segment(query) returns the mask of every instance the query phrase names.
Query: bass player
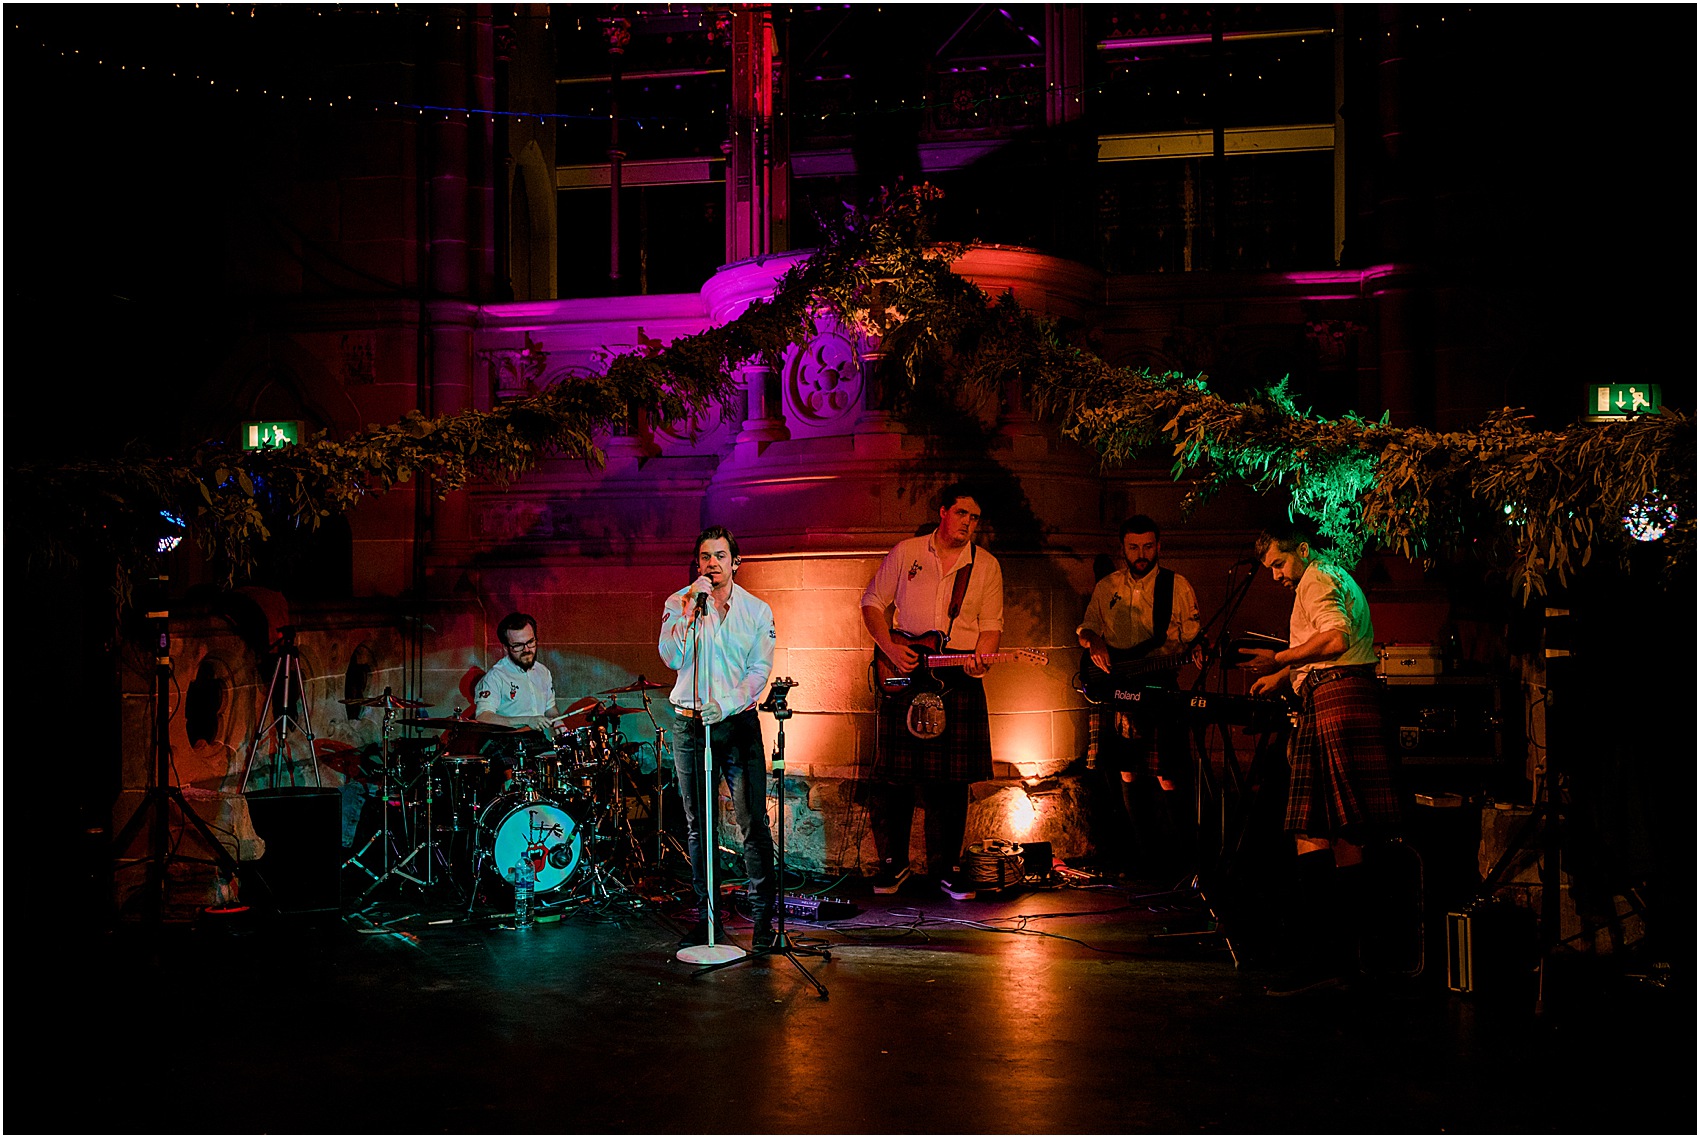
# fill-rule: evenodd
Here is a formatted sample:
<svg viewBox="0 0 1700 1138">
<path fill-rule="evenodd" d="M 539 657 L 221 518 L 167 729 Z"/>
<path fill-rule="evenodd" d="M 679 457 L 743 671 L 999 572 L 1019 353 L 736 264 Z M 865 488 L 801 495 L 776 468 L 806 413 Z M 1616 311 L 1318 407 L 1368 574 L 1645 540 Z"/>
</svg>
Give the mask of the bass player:
<svg viewBox="0 0 1700 1138">
<path fill-rule="evenodd" d="M 1201 662 L 1196 593 L 1185 577 L 1160 566 L 1160 525 L 1151 517 L 1137 513 L 1119 527 L 1123 566 L 1097 582 L 1076 636 L 1084 652 L 1081 667 L 1083 692 L 1100 704 L 1088 760 L 1107 784 L 1100 790 L 1118 816 L 1120 870 L 1133 876 L 1145 868 L 1164 873 L 1176 868 L 1176 837 L 1182 831 L 1189 756 L 1184 723 L 1155 711 L 1131 715 L 1116 706 L 1107 693 L 1116 686 L 1177 687 L 1176 671 L 1186 661 Z M 1153 798 L 1149 787 L 1154 777 L 1158 789 Z M 1162 841 L 1152 840 L 1166 830 Z"/>
<path fill-rule="evenodd" d="M 928 637 L 938 649 L 973 655 L 961 668 L 953 668 L 941 694 L 944 730 L 930 738 L 910 728 L 908 699 L 887 698 L 880 700 L 875 758 L 871 768 L 858 782 L 858 797 L 868 809 L 879 863 L 872 883 L 876 893 L 895 893 L 909 873 L 909 837 L 917 789 L 925 807 L 927 873 L 939 876 L 939 889 L 956 900 L 972 899 L 975 891 L 958 866 L 966 827 L 969 785 L 992 775 L 988 712 L 982 681 L 997 655 L 1003 627 L 1003 578 L 997 558 L 974 544 L 983 509 L 973 488 L 957 483 L 942 492 L 934 531 L 901 541 L 886 555 L 860 599 L 863 620 L 886 664 L 899 673 L 912 673 L 923 661 L 924 650 L 910 642 Z"/>
</svg>

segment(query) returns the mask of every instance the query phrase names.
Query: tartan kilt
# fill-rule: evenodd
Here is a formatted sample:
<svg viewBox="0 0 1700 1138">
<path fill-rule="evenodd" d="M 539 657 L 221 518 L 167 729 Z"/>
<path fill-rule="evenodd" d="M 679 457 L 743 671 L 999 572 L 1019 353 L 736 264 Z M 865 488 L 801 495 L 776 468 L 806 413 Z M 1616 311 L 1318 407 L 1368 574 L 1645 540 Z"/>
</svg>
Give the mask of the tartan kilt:
<svg viewBox="0 0 1700 1138">
<path fill-rule="evenodd" d="M 1392 766 L 1386 746 L 1379 685 L 1372 675 L 1360 673 L 1335 677 L 1307 685 L 1301 696 L 1301 718 L 1287 750 L 1291 775 L 1284 829 L 1289 834 L 1345 839 L 1359 844 L 1397 831 L 1401 808 L 1394 788 Z"/>
<path fill-rule="evenodd" d="M 992 771 L 987 704 L 982 679 L 962 674 L 952 676 L 942 697 L 946 719 L 945 731 L 935 739 L 925 740 L 913 736 L 904 724 L 909 705 L 908 698 L 881 699 L 879 703 L 877 749 L 874 762 L 865 766 L 861 778 L 877 781 L 902 782 L 945 781 L 970 782 L 992 778 Z"/>
</svg>

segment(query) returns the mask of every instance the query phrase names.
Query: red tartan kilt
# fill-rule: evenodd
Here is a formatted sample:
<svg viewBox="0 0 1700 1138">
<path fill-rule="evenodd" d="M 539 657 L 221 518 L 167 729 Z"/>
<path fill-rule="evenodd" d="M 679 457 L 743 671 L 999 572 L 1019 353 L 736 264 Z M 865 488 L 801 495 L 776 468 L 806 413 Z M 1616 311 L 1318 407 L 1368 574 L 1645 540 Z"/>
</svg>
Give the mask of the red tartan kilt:
<svg viewBox="0 0 1700 1138">
<path fill-rule="evenodd" d="M 1313 685 L 1305 691 L 1299 725 L 1289 744 L 1288 756 L 1291 775 L 1284 827 L 1288 833 L 1366 841 L 1398 829 L 1400 808 L 1385 740 L 1380 688 L 1374 676 L 1353 674 Z"/>
<path fill-rule="evenodd" d="M 987 704 L 982 679 L 961 673 L 952 676 L 942 697 L 946 718 L 946 730 L 933 740 L 917 739 L 904 725 L 909 703 L 906 698 L 881 699 L 878 711 L 878 735 L 876 761 L 863 767 L 862 778 L 898 782 L 929 781 L 978 781 L 991 778 L 992 772 Z"/>
</svg>

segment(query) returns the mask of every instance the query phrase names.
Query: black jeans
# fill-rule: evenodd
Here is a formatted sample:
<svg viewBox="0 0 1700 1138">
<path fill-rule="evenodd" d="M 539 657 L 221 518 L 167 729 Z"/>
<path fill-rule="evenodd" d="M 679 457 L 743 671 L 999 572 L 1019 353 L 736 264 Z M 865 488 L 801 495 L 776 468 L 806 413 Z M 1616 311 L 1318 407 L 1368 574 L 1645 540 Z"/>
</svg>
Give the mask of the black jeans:
<svg viewBox="0 0 1700 1138">
<path fill-rule="evenodd" d="M 726 780 L 742 845 L 752 916 L 759 920 L 772 915 L 776 889 L 773 867 L 774 847 L 767 816 L 766 771 L 761 730 L 756 710 L 752 708 L 712 726 L 710 737 L 714 772 Z M 700 719 L 679 719 L 673 738 L 673 761 L 685 815 L 692 884 L 700 912 L 706 917 L 710 911 L 702 813 L 704 809 L 703 764 L 704 725 Z"/>
</svg>

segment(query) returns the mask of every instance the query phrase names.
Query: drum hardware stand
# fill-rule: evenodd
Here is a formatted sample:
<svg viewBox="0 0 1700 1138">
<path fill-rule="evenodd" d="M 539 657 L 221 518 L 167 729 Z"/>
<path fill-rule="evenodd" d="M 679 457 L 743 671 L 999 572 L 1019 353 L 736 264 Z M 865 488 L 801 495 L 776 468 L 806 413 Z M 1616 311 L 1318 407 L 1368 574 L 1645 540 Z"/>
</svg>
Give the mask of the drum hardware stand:
<svg viewBox="0 0 1700 1138">
<path fill-rule="evenodd" d="M 382 839 L 385 872 L 390 868 L 391 848 L 389 832 L 390 793 L 389 786 L 391 771 L 389 741 L 393 729 L 395 712 L 398 707 L 417 707 L 426 705 L 410 700 L 397 700 L 392 694 L 391 688 L 387 686 L 379 700 L 345 700 L 344 703 L 355 703 L 365 706 L 379 705 L 383 711 L 380 745 L 381 779 L 380 783 L 381 805 L 380 827 L 357 852 L 344 862 L 342 868 L 356 867 L 376 880 L 381 876 L 374 873 L 360 860 L 375 840 Z"/>
<path fill-rule="evenodd" d="M 425 785 L 424 831 L 410 852 L 373 881 L 361 895 L 357 902 L 362 908 L 368 897 L 393 876 L 399 876 L 423 888 L 429 888 L 433 883 L 433 873 L 436 857 L 433 820 L 434 793 L 428 767 L 422 774 Z M 421 852 L 425 853 L 424 879 L 406 871 L 407 867 Z M 389 848 L 386 829 L 386 859 Z M 386 794 L 386 818 L 389 807 Z"/>
<path fill-rule="evenodd" d="M 818 956 L 829 962 L 832 954 L 827 948 L 800 948 L 790 939 L 786 929 L 786 907 L 783 894 L 785 863 L 784 722 L 793 715 L 786 702 L 788 691 L 797 684 L 787 677 L 773 680 L 768 699 L 758 709 L 772 714 L 777 724 L 778 732 L 772 763 L 778 800 L 775 867 L 775 939 L 771 947 L 757 949 L 742 958 L 708 965 L 703 971 L 711 971 L 734 964 L 769 956 L 782 956 L 791 962 L 824 1000 L 829 992 L 808 970 L 798 957 L 803 955 Z"/>
<path fill-rule="evenodd" d="M 170 653 L 169 615 L 164 589 L 169 578 L 162 574 L 153 580 L 159 590 L 156 607 L 151 606 L 146 617 L 153 623 L 156 642 L 155 671 L 154 780 L 136 810 L 115 838 L 113 850 L 125 850 L 142 825 L 152 819 L 151 852 L 147 859 L 148 881 L 145 893 L 147 919 L 155 922 L 162 917 L 168 881 L 168 865 L 171 859 L 217 865 L 232 877 L 239 877 L 244 871 L 219 840 L 206 821 L 192 809 L 179 788 L 171 782 L 170 699 L 172 660 Z M 212 852 L 213 858 L 198 858 L 172 852 L 169 843 L 170 807 L 175 803 L 181 816 L 197 829 Z"/>
<path fill-rule="evenodd" d="M 654 730 L 656 763 L 654 809 L 653 813 L 657 842 L 654 866 L 656 873 L 664 872 L 668 852 L 688 863 L 688 853 L 677 839 L 667 831 L 665 823 L 665 732 L 660 726 L 651 708 L 651 700 L 647 691 L 641 691 L 640 696 L 643 702 L 645 712 Z M 644 683 L 644 677 L 640 675 L 637 682 Z"/>
<path fill-rule="evenodd" d="M 308 754 L 312 761 L 314 786 L 322 786 L 309 710 L 305 700 L 306 694 L 293 625 L 280 628 L 280 638 L 276 646 L 277 656 L 264 705 L 258 718 L 245 763 L 241 792 L 247 791 L 254 758 L 262 737 L 271 735 L 275 740 L 271 758 L 273 788 L 278 785 L 278 762 L 280 755 L 291 771 L 290 778 L 293 787 L 295 764 L 290 751 L 289 733 L 294 719 L 291 710 L 299 700 L 301 707 L 299 722 L 305 737 Z M 279 710 L 276 717 L 267 721 L 275 699 Z"/>
</svg>

